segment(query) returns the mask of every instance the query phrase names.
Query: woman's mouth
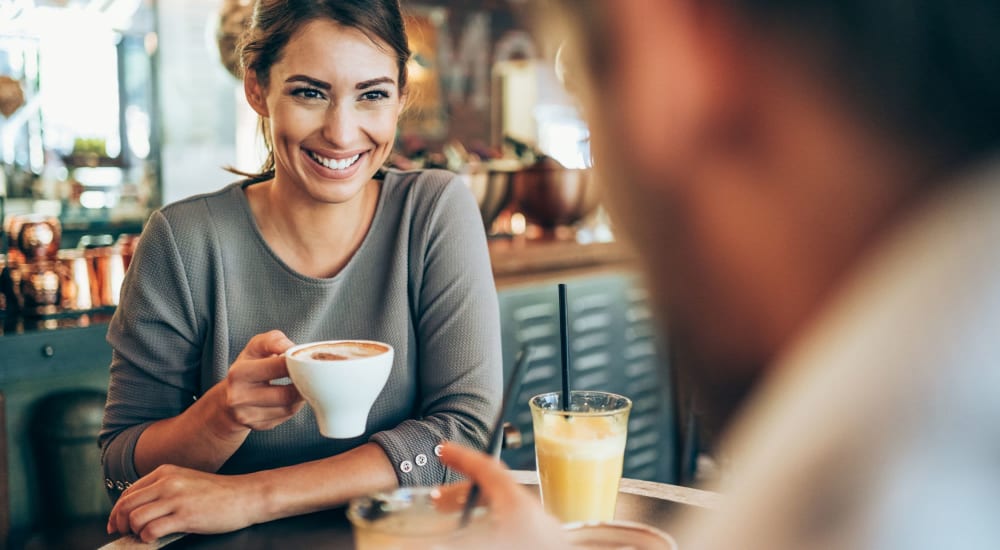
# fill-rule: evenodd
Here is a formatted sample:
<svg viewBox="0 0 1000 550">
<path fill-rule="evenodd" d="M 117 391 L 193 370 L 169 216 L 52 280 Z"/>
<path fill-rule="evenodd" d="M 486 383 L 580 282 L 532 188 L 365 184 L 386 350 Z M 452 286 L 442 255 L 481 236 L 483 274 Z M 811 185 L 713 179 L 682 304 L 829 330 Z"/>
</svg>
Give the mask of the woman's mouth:
<svg viewBox="0 0 1000 550">
<path fill-rule="evenodd" d="M 356 163 L 362 154 L 360 153 L 344 159 L 334 159 L 321 156 L 311 151 L 307 151 L 308 156 L 318 163 L 331 170 L 344 170 L 350 167 Z"/>
</svg>

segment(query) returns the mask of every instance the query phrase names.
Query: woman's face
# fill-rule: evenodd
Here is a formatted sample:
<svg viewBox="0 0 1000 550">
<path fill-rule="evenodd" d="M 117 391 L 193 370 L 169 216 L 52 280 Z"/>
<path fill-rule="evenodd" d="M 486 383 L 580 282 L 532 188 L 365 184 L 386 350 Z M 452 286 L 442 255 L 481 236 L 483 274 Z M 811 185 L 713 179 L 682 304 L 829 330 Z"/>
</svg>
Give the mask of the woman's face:
<svg viewBox="0 0 1000 550">
<path fill-rule="evenodd" d="M 299 194 L 311 200 L 326 203 L 344 203 L 352 200 L 385 162 L 393 144 L 398 118 L 403 105 L 397 82 L 397 63 L 388 46 L 379 47 L 360 31 L 324 19 L 307 23 L 289 40 L 280 59 L 271 67 L 267 89 L 263 88 L 252 73 L 247 74 L 246 87 L 248 99 L 258 113 L 269 119 L 275 165 L 275 184 L 288 193 Z"/>
</svg>

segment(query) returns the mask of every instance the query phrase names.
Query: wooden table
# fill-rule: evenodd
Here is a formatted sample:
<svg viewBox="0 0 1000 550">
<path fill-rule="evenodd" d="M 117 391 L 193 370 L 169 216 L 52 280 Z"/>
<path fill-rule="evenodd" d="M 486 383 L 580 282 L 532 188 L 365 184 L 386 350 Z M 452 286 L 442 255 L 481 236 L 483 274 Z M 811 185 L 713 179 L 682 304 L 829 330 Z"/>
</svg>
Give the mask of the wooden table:
<svg viewBox="0 0 1000 550">
<path fill-rule="evenodd" d="M 341 507 L 321 512 L 274 521 L 249 527 L 235 532 L 218 535 L 187 535 L 175 540 L 170 538 L 159 544 L 145 545 L 130 537 L 121 538 L 102 549 L 190 548 L 224 550 L 265 549 L 269 548 L 336 549 L 354 548 L 350 524 L 345 515 L 345 508 Z M 681 510 L 708 511 L 717 506 L 719 498 L 717 494 L 687 487 L 624 478 L 621 482 L 615 519 L 633 521 L 663 527 Z M 513 471 L 514 478 L 537 494 L 537 474 L 533 471 Z"/>
</svg>

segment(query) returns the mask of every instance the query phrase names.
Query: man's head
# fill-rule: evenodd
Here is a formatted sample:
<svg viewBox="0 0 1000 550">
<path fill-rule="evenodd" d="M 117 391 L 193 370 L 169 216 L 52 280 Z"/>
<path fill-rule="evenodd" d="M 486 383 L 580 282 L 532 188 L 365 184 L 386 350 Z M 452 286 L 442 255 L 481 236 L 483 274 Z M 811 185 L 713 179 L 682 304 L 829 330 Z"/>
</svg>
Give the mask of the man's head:
<svg viewBox="0 0 1000 550">
<path fill-rule="evenodd" d="M 1000 6 L 993 0 L 946 1 L 820 0 L 630 0 L 625 2 L 552 0 L 562 10 L 546 24 L 564 23 L 568 32 L 564 50 L 568 86 L 579 95 L 591 128 L 596 167 L 615 220 L 635 242 L 680 363 L 720 402 L 736 403 L 752 380 L 809 322 L 861 254 L 945 172 L 997 149 L 1000 144 L 1000 72 L 994 69 L 1000 54 Z"/>
</svg>

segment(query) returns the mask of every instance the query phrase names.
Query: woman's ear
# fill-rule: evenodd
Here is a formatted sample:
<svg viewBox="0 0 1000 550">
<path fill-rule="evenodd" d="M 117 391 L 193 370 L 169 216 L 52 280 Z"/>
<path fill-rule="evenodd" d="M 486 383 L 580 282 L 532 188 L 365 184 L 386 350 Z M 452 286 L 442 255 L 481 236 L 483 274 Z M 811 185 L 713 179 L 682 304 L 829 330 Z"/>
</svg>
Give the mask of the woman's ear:
<svg viewBox="0 0 1000 550">
<path fill-rule="evenodd" d="M 265 101 L 266 94 L 257 77 L 255 71 L 247 70 L 243 79 L 245 95 L 250 106 L 256 111 L 258 115 L 265 118 L 269 116 L 266 100 Z"/>
</svg>

